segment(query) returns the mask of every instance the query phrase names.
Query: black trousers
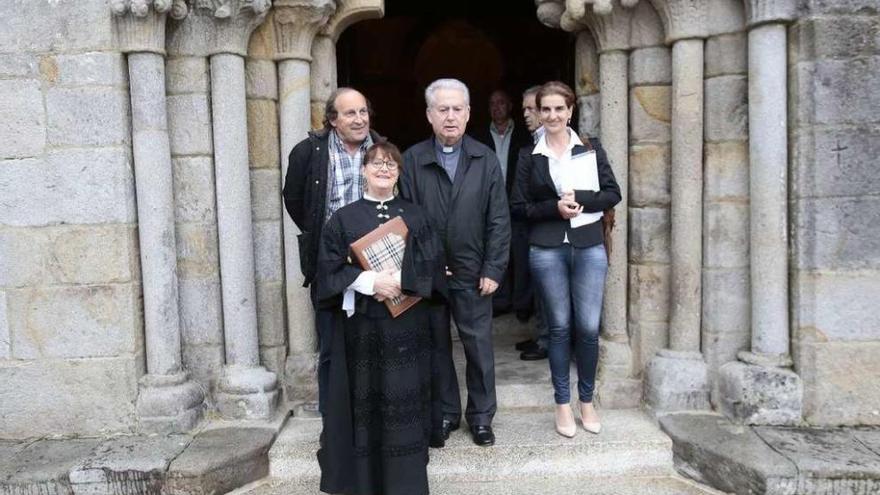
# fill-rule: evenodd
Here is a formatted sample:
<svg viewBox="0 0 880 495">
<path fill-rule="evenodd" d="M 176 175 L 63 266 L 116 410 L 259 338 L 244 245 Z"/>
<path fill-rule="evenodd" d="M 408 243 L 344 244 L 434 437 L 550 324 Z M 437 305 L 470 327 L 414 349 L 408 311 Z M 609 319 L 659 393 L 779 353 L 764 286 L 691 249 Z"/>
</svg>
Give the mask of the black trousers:
<svg viewBox="0 0 880 495">
<path fill-rule="evenodd" d="M 493 308 L 496 313 L 501 313 L 512 311 L 529 316 L 535 311 L 533 300 L 533 294 L 529 264 L 529 255 L 528 224 L 520 221 L 511 221 L 511 234 L 510 255 L 508 265 L 499 287 L 493 296 Z"/>
<path fill-rule="evenodd" d="M 333 311 L 318 308 L 316 302 L 316 291 L 314 282 L 310 287 L 311 298 L 315 314 L 315 322 L 319 353 L 318 360 L 318 406 L 319 412 L 323 414 L 325 411 L 325 407 L 330 370 L 331 346 L 332 342 L 334 322 L 333 319 Z"/>
<path fill-rule="evenodd" d="M 497 409 L 494 366 L 494 352 L 492 342 L 492 297 L 481 296 L 478 289 L 450 289 L 448 305 L 434 305 L 431 309 L 432 355 L 432 421 L 435 427 L 444 419 L 456 421 L 461 417 L 461 406 L 458 383 L 452 358 L 452 347 L 450 331 L 450 316 L 455 320 L 466 357 L 466 383 L 468 393 L 465 418 L 469 425 L 490 425 Z"/>
</svg>

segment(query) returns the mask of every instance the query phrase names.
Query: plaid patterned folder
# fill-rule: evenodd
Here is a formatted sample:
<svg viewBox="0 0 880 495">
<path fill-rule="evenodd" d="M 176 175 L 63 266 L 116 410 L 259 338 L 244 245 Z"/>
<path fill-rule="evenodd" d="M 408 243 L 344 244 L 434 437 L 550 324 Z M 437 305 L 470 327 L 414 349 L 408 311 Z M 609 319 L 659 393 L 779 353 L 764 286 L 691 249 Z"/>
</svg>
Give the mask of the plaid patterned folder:
<svg viewBox="0 0 880 495">
<path fill-rule="evenodd" d="M 382 271 L 390 268 L 397 270 L 401 269 L 404 253 L 408 228 L 401 217 L 396 217 L 381 225 L 351 244 L 351 252 L 365 270 Z M 420 297 L 402 295 L 385 301 L 392 317 L 396 317 L 417 303 Z"/>
</svg>

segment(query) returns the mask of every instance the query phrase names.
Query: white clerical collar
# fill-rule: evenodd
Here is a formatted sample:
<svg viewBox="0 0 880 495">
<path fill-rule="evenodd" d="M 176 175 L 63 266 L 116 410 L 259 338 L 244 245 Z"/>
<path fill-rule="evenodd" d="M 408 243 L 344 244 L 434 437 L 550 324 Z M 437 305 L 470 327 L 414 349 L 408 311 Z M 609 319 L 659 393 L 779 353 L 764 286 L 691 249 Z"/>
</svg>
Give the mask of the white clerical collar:
<svg viewBox="0 0 880 495">
<path fill-rule="evenodd" d="M 395 197 L 393 193 L 391 195 L 384 199 L 380 199 L 370 195 L 371 194 L 365 193 L 364 194 L 363 198 L 369 201 L 383 203 L 391 200 Z"/>
<path fill-rule="evenodd" d="M 550 150 L 546 140 L 548 135 L 545 131 L 538 140 L 533 150 L 532 154 L 540 154 L 548 157 L 549 158 L 555 158 Z M 576 145 L 584 146 L 582 142 L 578 136 L 571 128 L 567 128 L 570 137 L 569 142 L 563 154 L 564 155 L 569 153 Z"/>
</svg>

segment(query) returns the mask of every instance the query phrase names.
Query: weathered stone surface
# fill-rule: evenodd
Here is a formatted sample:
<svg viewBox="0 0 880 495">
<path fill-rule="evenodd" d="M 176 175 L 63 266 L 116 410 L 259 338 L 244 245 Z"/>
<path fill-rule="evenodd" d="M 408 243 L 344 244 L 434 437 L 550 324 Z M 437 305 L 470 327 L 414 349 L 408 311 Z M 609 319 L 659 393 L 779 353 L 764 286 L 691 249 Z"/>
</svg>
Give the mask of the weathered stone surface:
<svg viewBox="0 0 880 495">
<path fill-rule="evenodd" d="M 164 435 L 160 436 L 142 436 L 122 437 L 105 440 L 85 459 L 69 471 L 69 478 L 74 495 L 96 495 L 102 493 L 153 493 L 160 492 L 165 472 L 171 460 L 178 456 L 191 441 L 192 437 L 185 435 Z"/>
<path fill-rule="evenodd" d="M 668 347 L 668 321 L 656 322 L 637 320 L 631 320 L 628 325 L 628 332 L 629 330 L 635 370 L 643 371 L 658 350 Z M 633 305 L 631 303 L 630 308 L 632 312 Z"/>
<path fill-rule="evenodd" d="M 677 470 L 685 475 L 724 491 L 734 493 L 765 493 L 772 494 L 795 493 L 797 469 L 793 463 L 766 445 L 751 428 L 734 425 L 721 416 L 706 414 L 678 414 L 666 416 L 660 419 L 660 426 L 673 440 L 674 461 Z M 792 491 L 783 490 L 787 485 Z"/>
<path fill-rule="evenodd" d="M 659 145 L 643 145 L 637 144 L 630 147 L 629 164 L 629 200 L 630 206 L 651 206 L 668 205 L 670 201 L 670 163 L 671 159 L 669 146 L 663 144 Z"/>
<path fill-rule="evenodd" d="M 644 143 L 668 143 L 670 139 L 671 107 L 671 88 L 667 86 L 643 86 L 633 88 L 630 92 L 630 139 L 635 142 Z"/>
<path fill-rule="evenodd" d="M 734 75 L 713 77 L 705 81 L 705 139 L 710 142 L 729 141 L 740 141 L 748 138 L 748 82 L 746 76 Z"/>
<path fill-rule="evenodd" d="M 275 62 L 271 60 L 261 60 L 248 58 L 246 62 L 246 94 L 248 98 L 276 100 L 278 97 L 278 83 Z"/>
<path fill-rule="evenodd" d="M 579 118 L 579 126 L 578 130 L 582 134 L 593 136 L 600 136 L 601 108 L 600 94 L 593 94 L 588 96 L 581 96 L 578 98 Z"/>
<path fill-rule="evenodd" d="M 669 280 L 670 268 L 668 264 L 654 264 L 648 265 L 630 264 L 629 275 L 629 296 L 630 306 L 629 319 L 633 322 L 642 322 L 646 321 L 659 322 L 667 322 L 669 311 Z"/>
<path fill-rule="evenodd" d="M 4 291 L 0 291 L 0 359 L 7 359 L 11 357 L 11 343 L 8 318 L 7 315 L 7 309 L 6 294 Z"/>
<path fill-rule="evenodd" d="M 880 401 L 880 386 L 875 378 L 880 375 L 880 366 L 876 357 L 880 351 L 880 342 L 835 342 L 807 341 L 800 344 L 800 354 L 797 358 L 796 367 L 804 382 L 804 420 L 813 425 L 880 425 L 880 416 L 878 412 Z M 801 329 L 802 339 L 805 331 Z"/>
<path fill-rule="evenodd" d="M 43 105 L 43 99 L 39 81 L 5 80 L 0 80 L 0 115 L 4 116 L 0 121 L 0 148 L 0 158 L 10 158 L 35 156 L 42 152 L 46 142 L 46 118 Z"/>
<path fill-rule="evenodd" d="M 182 341 L 189 345 L 198 344 L 223 344 L 223 334 L 221 296 L 219 274 L 202 279 L 179 278 L 180 320 Z"/>
<path fill-rule="evenodd" d="M 172 154 L 177 155 L 189 155 L 200 154 L 209 155 L 213 153 L 213 140 L 209 97 L 205 94 L 170 95 L 167 100 L 169 132 Z"/>
<path fill-rule="evenodd" d="M 207 94 L 210 90 L 209 82 L 208 63 L 208 59 L 203 57 L 170 57 L 166 59 L 166 90 L 169 95 L 175 95 L 191 93 Z"/>
<path fill-rule="evenodd" d="M 856 480 L 877 479 L 880 472 L 880 457 L 857 440 L 850 431 L 839 429 L 756 427 L 755 431 L 769 446 L 795 463 L 801 476 L 805 478 L 848 479 Z"/>
<path fill-rule="evenodd" d="M 877 116 L 873 109 L 880 107 L 880 94 L 872 90 L 880 85 L 880 55 L 850 59 L 801 62 L 796 65 L 794 77 L 797 85 L 793 118 L 797 124 L 824 124 L 833 125 L 856 124 L 870 124 L 876 122 Z"/>
<path fill-rule="evenodd" d="M 283 261 L 281 223 L 277 221 L 263 221 L 254 223 L 254 254 L 256 269 L 256 278 L 257 282 L 270 281 L 279 281 L 283 279 Z"/>
<path fill-rule="evenodd" d="M 216 223 L 216 212 L 213 162 L 210 156 L 173 158 L 175 217 L 176 222 L 185 223 L 189 222 L 202 223 Z"/>
<path fill-rule="evenodd" d="M 732 33 L 707 38 L 705 47 L 706 53 L 705 78 L 712 78 L 723 75 L 741 75 L 747 73 L 748 67 L 747 33 Z"/>
<path fill-rule="evenodd" d="M 54 439 L 45 439 L 32 443 L 8 460 L 3 472 L 4 476 L 0 488 L 4 493 L 42 493 L 53 494 L 70 493 L 69 471 L 89 457 L 101 440 L 95 439 L 60 440 Z"/>
<path fill-rule="evenodd" d="M 800 20 L 791 28 L 792 52 L 796 54 L 799 60 L 813 60 L 827 58 L 845 58 L 876 55 L 880 54 L 880 16 L 822 16 L 804 18 Z"/>
<path fill-rule="evenodd" d="M 260 346 L 260 357 L 262 365 L 268 370 L 277 374 L 280 376 L 284 371 L 285 362 L 287 355 L 287 351 L 286 346 L 282 345 L 270 346 Z"/>
<path fill-rule="evenodd" d="M 62 86 L 100 86 L 123 87 L 127 84 L 128 76 L 123 54 L 116 52 L 89 52 L 89 53 L 65 55 L 48 56 L 57 69 L 57 77 L 53 83 Z"/>
<path fill-rule="evenodd" d="M 711 268 L 705 267 L 703 273 L 703 328 L 709 331 L 719 333 L 744 333 L 748 339 L 750 325 L 750 311 L 749 272 L 747 267 L 733 268 Z"/>
<path fill-rule="evenodd" d="M 669 263 L 670 221 L 668 208 L 629 208 L 629 231 L 630 259 L 635 262 Z"/>
<path fill-rule="evenodd" d="M 15 2 L 14 15 L 5 15 L 0 18 L 0 44 L 5 51 L 18 52 L 82 51 L 103 49 L 108 50 L 113 48 L 113 28 L 111 11 L 104 2 Z M 88 19 L 87 28 L 82 24 Z"/>
<path fill-rule="evenodd" d="M 282 213 L 281 198 L 281 185 L 280 170 L 253 169 L 250 174 L 252 209 L 253 221 L 273 220 L 280 222 Z"/>
<path fill-rule="evenodd" d="M 37 74 L 37 65 L 38 61 L 36 56 L 28 54 L 10 53 L 0 54 L 0 77 L 5 78 L 34 78 Z"/>
<path fill-rule="evenodd" d="M 51 145 L 92 146 L 105 146 L 117 144 L 128 144 L 130 140 L 130 125 L 129 94 L 122 90 L 113 90 L 88 86 L 72 88 L 57 87 L 48 89 L 46 93 L 46 105 L 48 140 Z"/>
<path fill-rule="evenodd" d="M 219 272 L 219 250 L 216 227 L 212 225 L 202 224 L 178 224 L 176 229 L 177 245 L 178 274 L 181 279 L 202 279 L 216 276 Z"/>
<path fill-rule="evenodd" d="M 135 227 L 123 224 L 89 226 L 51 227 L 36 229 L 14 228 L 0 229 L 0 261 L 0 286 L 11 287 L 64 284 L 94 284 L 127 282 L 139 276 L 137 265 L 137 241 Z"/>
<path fill-rule="evenodd" d="M 202 493 L 224 493 L 250 482 L 268 475 L 268 451 L 275 434 L 274 429 L 264 428 L 225 428 L 214 430 L 209 430 L 197 435 L 187 449 L 171 463 L 165 488 L 168 494 L 190 494 L 192 483 L 198 483 Z M 222 456 L 215 455 L 219 451 L 231 454 Z"/>
<path fill-rule="evenodd" d="M 191 374 L 192 378 L 199 382 L 208 390 L 214 390 L 214 384 L 221 371 L 225 361 L 224 349 L 222 344 L 193 345 L 184 344 L 182 353 L 184 366 Z"/>
<path fill-rule="evenodd" d="M 249 160 L 252 168 L 271 168 L 280 169 L 280 161 L 278 119 L 278 111 L 275 102 L 270 100 L 247 100 Z"/>
<path fill-rule="evenodd" d="M 704 327 L 701 336 L 701 349 L 709 370 L 711 389 L 711 398 L 713 406 L 718 409 L 723 398 L 718 377 L 720 367 L 729 362 L 737 360 L 737 353 L 741 351 L 748 351 L 751 345 L 749 327 L 745 326 L 737 331 L 714 331 Z M 748 323 L 748 313 L 742 317 Z"/>
<path fill-rule="evenodd" d="M 140 361 L 132 356 L 119 358 L 72 360 L 0 361 L 0 380 L 4 385 L 0 390 L 0 417 L 5 418 L 1 435 L 8 438 L 22 438 L 60 434 L 98 435 L 107 432 L 131 431 L 134 424 L 134 406 L 137 390 L 137 378 L 142 373 Z M 28 400 L 21 400 L 18 393 L 22 390 L 28 390 Z"/>
<path fill-rule="evenodd" d="M 799 328 L 814 331 L 819 341 L 834 340 L 854 341 L 861 340 L 875 340 L 877 335 L 877 322 L 880 317 L 880 300 L 878 296 L 880 288 L 880 279 L 877 271 L 855 271 L 857 272 L 825 273 L 802 272 L 797 275 L 793 296 L 796 306 L 795 319 Z"/>
<path fill-rule="evenodd" d="M 645 400 L 655 415 L 679 411 L 692 410 L 705 410 L 709 408 L 709 392 L 708 369 L 699 352 L 685 352 L 662 349 L 650 361 L 646 369 L 645 392 Z"/>
<path fill-rule="evenodd" d="M 630 55 L 629 64 L 630 69 L 629 76 L 629 82 L 630 86 L 659 86 L 671 84 L 671 54 L 668 48 L 663 46 L 655 46 L 657 47 L 643 48 L 633 50 Z"/>
<path fill-rule="evenodd" d="M 802 7 L 805 13 L 814 14 L 849 14 L 854 13 L 866 15 L 875 15 L 880 13 L 880 9 L 874 0 L 806 0 L 802 3 Z"/>
<path fill-rule="evenodd" d="M 14 357 L 21 359 L 96 357 L 111 357 L 135 352 L 135 339 L 136 321 L 139 317 L 137 303 L 137 288 L 131 284 L 116 285 L 7 290 L 7 301 Z"/>
<path fill-rule="evenodd" d="M 284 288 L 282 281 L 275 282 L 262 282 L 257 284 L 257 312 L 260 344 L 264 346 L 276 346 L 286 344 L 286 326 L 284 322 L 284 310 L 283 306 Z"/>
<path fill-rule="evenodd" d="M 880 188 L 880 174 L 876 174 L 876 157 L 880 155 L 880 130 L 875 126 L 838 129 L 816 129 L 805 127 L 792 135 L 792 169 L 791 186 L 793 197 L 840 196 L 859 196 L 876 193 Z"/>
<path fill-rule="evenodd" d="M 704 176 L 705 190 L 705 201 L 726 200 L 747 200 L 749 193 L 749 160 L 748 141 L 727 141 L 716 143 L 704 143 L 704 162 L 705 172 Z"/>
<path fill-rule="evenodd" d="M 794 426 L 800 424 L 803 410 L 803 387 L 799 376 L 790 370 L 780 368 L 751 365 L 737 361 L 732 361 L 722 366 L 719 370 L 720 409 L 732 422 L 753 425 L 769 425 Z"/>
<path fill-rule="evenodd" d="M 795 227 L 794 249 L 796 266 L 800 269 L 840 270 L 871 269 L 880 268 L 880 197 L 875 196 L 859 197 L 801 199 L 796 203 L 793 222 Z"/>
<path fill-rule="evenodd" d="M 880 430 L 876 429 L 855 429 L 851 431 L 855 438 L 870 450 L 877 455 L 880 455 Z M 877 414 L 880 414 L 879 410 Z"/>
<path fill-rule="evenodd" d="M 704 235 L 703 239 L 704 247 L 703 264 L 708 267 L 738 267 L 749 266 L 749 204 L 726 202 L 713 202 L 706 205 L 704 211 Z"/>
</svg>

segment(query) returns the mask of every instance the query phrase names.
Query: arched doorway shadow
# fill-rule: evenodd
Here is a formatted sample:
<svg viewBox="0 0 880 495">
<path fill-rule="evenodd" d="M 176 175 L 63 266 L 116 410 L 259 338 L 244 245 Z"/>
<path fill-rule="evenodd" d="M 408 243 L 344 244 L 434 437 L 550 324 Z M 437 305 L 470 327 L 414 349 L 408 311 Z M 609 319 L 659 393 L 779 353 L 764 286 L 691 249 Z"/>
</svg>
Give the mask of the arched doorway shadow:
<svg viewBox="0 0 880 495">
<path fill-rule="evenodd" d="M 489 124 L 487 104 L 489 93 L 499 87 L 507 90 L 516 104 L 513 115 L 520 122 L 519 94 L 529 86 L 556 79 L 570 82 L 574 80 L 574 40 L 571 34 L 541 25 L 537 19 L 533 0 L 489 0 L 478 2 L 455 0 L 441 3 L 386 0 L 385 18 L 361 22 L 344 32 L 337 45 L 338 85 L 357 87 L 369 97 L 375 110 L 374 128 L 404 148 L 427 137 L 430 131 L 424 115 L 424 87 L 438 77 L 457 77 L 470 87 L 472 109 L 469 131 Z"/>
</svg>

